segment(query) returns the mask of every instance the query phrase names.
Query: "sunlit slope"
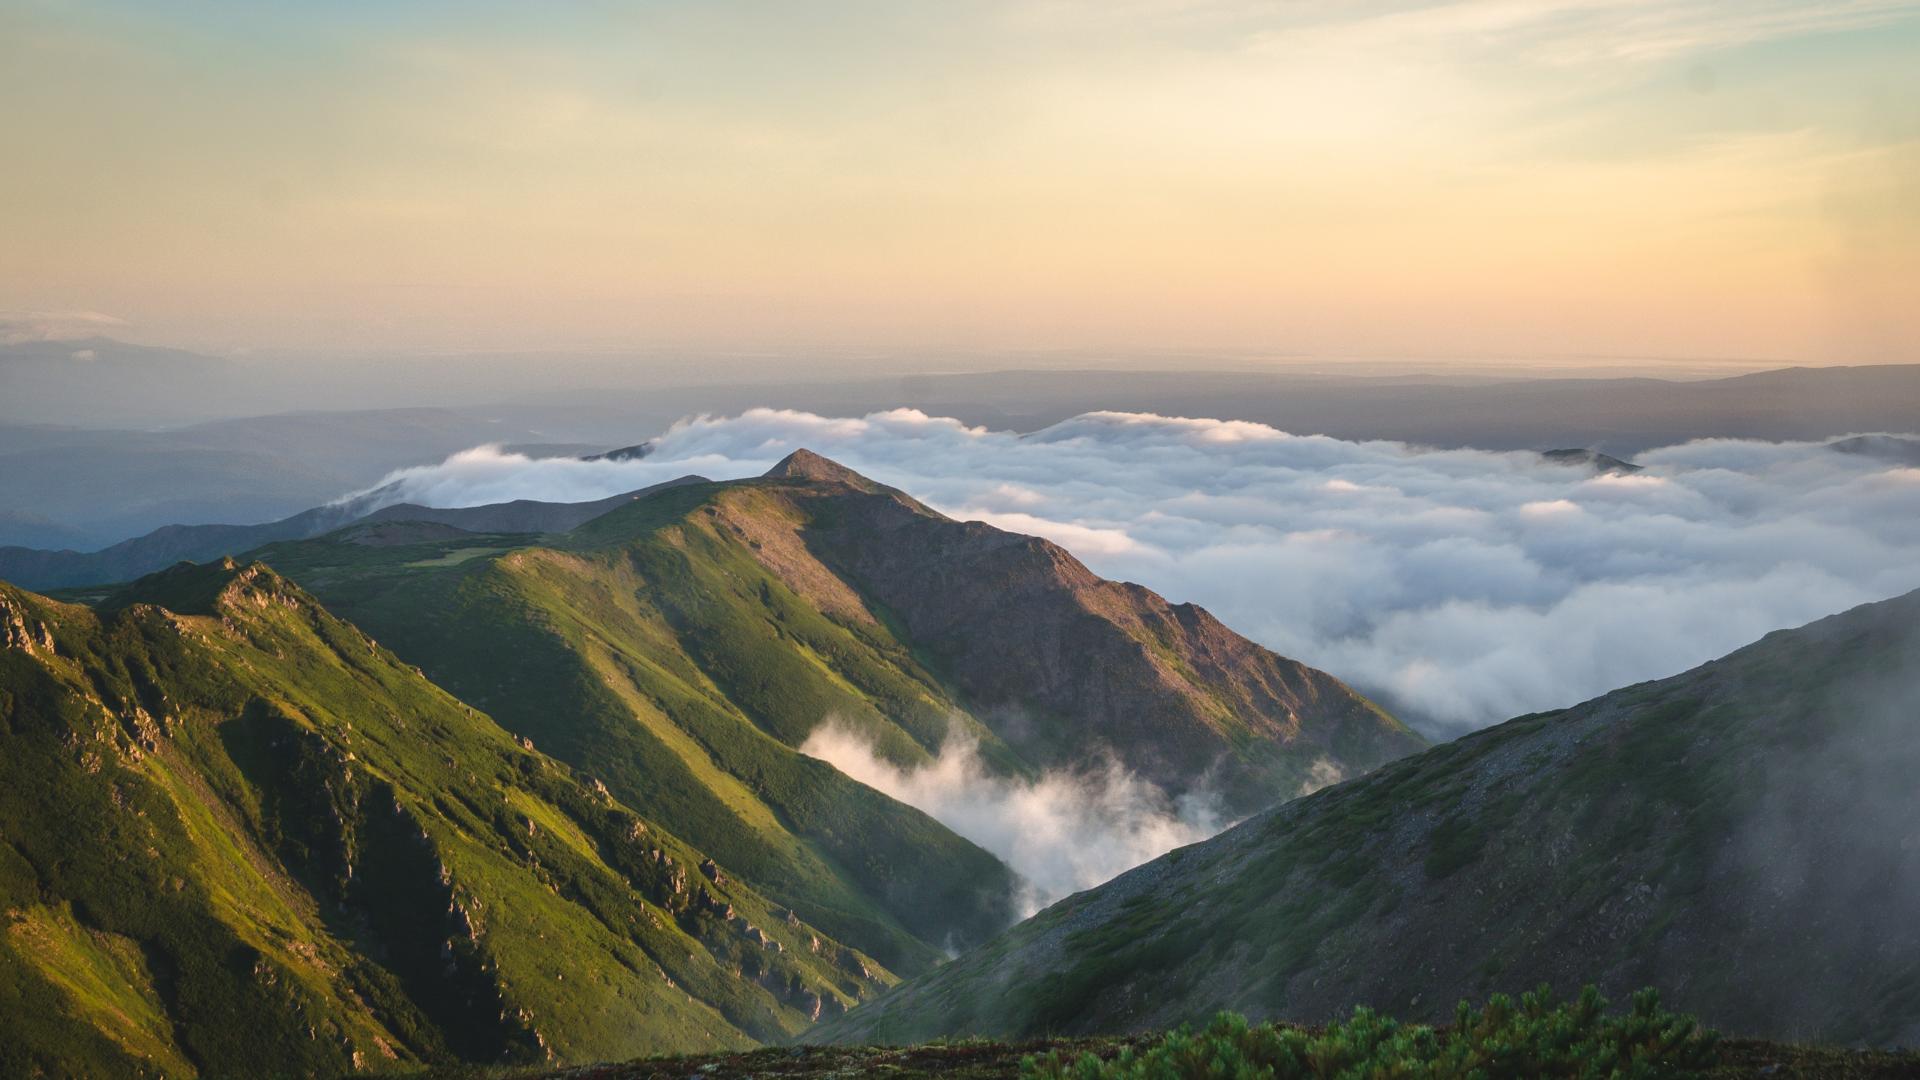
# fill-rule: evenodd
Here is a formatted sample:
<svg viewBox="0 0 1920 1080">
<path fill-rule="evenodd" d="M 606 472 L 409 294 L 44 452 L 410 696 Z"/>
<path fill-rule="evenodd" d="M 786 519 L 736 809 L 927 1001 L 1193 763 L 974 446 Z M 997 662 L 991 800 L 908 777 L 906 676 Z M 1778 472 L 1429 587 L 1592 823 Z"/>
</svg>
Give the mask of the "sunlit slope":
<svg viewBox="0 0 1920 1080">
<path fill-rule="evenodd" d="M 547 751 L 593 773 L 617 796 L 700 846 L 739 876 L 798 909 L 804 917 L 902 970 L 921 970 L 940 960 L 942 945 L 983 939 L 1012 922 L 1015 881 L 998 861 L 917 811 L 889 799 L 792 748 L 827 711 L 866 723 L 898 755 L 925 754 L 920 745 L 883 717 L 849 678 L 913 685 L 862 642 L 795 601 L 778 581 L 700 524 L 679 518 L 700 495 L 668 494 L 623 542 L 598 548 L 504 548 L 456 562 L 436 545 L 381 548 L 313 542 L 265 552 L 438 681 Z M 823 654 L 842 649 L 837 669 Z"/>
<path fill-rule="evenodd" d="M 1362 1002 L 1408 1018 L 1447 1019 L 1456 1000 L 1549 982 L 1564 992 L 1592 979 L 1614 997 L 1646 984 L 1720 1028 L 1759 1036 L 1911 1045 L 1920 1038 L 1920 801 L 1920 593 L 1785 631 L 1678 677 L 1624 689 L 1562 712 L 1522 717 L 1284 806 L 1055 905 L 992 943 L 808 1034 L 843 1042 L 909 1042 L 962 1033 L 1104 1032 L 1163 1026 L 1230 1009 L 1311 1023 Z"/>
<path fill-rule="evenodd" d="M 1216 782 L 1241 812 L 1292 795 L 1320 760 L 1355 773 L 1420 745 L 1417 738 L 1336 680 L 1258 649 L 1194 608 L 1171 606 L 1145 590 L 1101 581 L 1048 542 L 954 521 L 822 459 L 800 454 L 764 479 L 682 487 L 654 494 L 538 546 L 375 548 L 338 538 L 266 548 L 262 553 L 441 683 L 548 751 L 603 778 L 615 795 L 654 816 L 820 926 L 904 971 L 923 970 L 945 949 L 982 940 L 1009 923 L 1014 882 L 999 864 L 917 812 L 886 799 L 796 750 L 827 719 L 864 734 L 895 764 L 922 763 L 954 730 L 979 742 L 986 761 L 1008 773 L 1095 763 L 1110 751 L 1178 793 Z"/>
<path fill-rule="evenodd" d="M 650 1052 L 736 1046 L 789 1035 L 892 981 L 884 968 L 767 901 L 691 847 L 566 766 L 522 745 L 266 568 L 225 563 L 145 578 L 103 615 L 0 585 L 0 1074 L 13 1075 L 325 1075 L 430 1060 L 588 1060 Z"/>
</svg>

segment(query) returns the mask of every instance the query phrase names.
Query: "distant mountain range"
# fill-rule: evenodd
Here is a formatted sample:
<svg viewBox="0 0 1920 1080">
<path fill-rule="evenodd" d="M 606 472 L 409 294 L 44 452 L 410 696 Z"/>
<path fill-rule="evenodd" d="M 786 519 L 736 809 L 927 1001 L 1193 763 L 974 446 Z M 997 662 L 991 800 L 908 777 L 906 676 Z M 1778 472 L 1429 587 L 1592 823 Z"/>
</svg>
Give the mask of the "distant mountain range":
<svg viewBox="0 0 1920 1080">
<path fill-rule="evenodd" d="M 877 753 L 904 767 L 925 763 L 955 733 L 978 741 L 990 767 L 1011 777 L 1084 766 L 1106 751 L 1175 792 L 1216 786 L 1236 815 L 1293 792 L 1319 765 L 1355 774 L 1422 747 L 1422 740 L 1334 679 L 1253 646 L 1195 608 L 1096 577 L 1052 543 L 950 519 L 830 462 L 801 452 L 759 480 L 663 484 L 563 531 L 545 527 L 588 511 L 519 504 L 475 513 L 398 509 L 318 537 L 269 544 L 247 560 L 174 566 L 81 607 L 0 585 L 0 1010 L 0 1074 L 327 1075 L 425 1062 L 578 1061 L 784 1040 L 1011 924 L 1021 882 L 993 856 L 931 819 L 797 750 L 827 717 L 872 740 Z M 541 528 L 541 534 L 467 531 L 451 523 Z"/>
<path fill-rule="evenodd" d="M 355 413 L 298 413 L 223 421 L 161 431 L 97 430 L 30 425 L 0 426 L 0 508 L 40 519 L 39 534 L 0 516 L 0 543 L 40 545 L 46 522 L 58 525 L 72 542 L 61 545 L 87 551 L 171 524 L 272 521 L 374 485 L 395 468 L 440 460 L 457 451 L 488 443 L 526 444 L 543 442 L 538 434 L 510 424 L 440 409 L 392 409 Z"/>
<path fill-rule="evenodd" d="M 377 482 L 391 469 L 428 462 L 485 442 L 541 453 L 596 454 L 623 460 L 647 451 L 636 438 L 697 414 L 731 414 L 766 405 L 844 417 L 906 406 L 999 430 L 1034 431 L 1089 411 L 1111 409 L 1254 421 L 1297 433 L 1498 450 L 1586 447 L 1622 460 L 1691 438 L 1826 439 L 1871 432 L 1911 432 L 1920 413 L 1920 365 L 1789 369 L 1716 379 L 1461 377 L 1437 362 L 1431 374 L 1384 377 L 1298 371 L 1116 370 L 1017 370 L 701 386 L 650 377 L 644 387 L 594 384 L 621 367 L 587 359 L 469 357 L 440 361 L 338 361 L 322 365 L 226 358 L 93 339 L 0 347 L 0 544 L 82 550 L 103 547 L 168 524 L 253 523 L 275 520 Z M 413 408 L 362 408 L 373 401 L 419 403 Z M 570 387 L 556 371 L 583 381 Z"/>
<path fill-rule="evenodd" d="M 528 500 L 461 508 L 434 508 L 408 503 L 380 506 L 391 495 L 383 488 L 345 502 L 328 504 L 259 525 L 172 524 L 92 552 L 0 544 L 0 578 L 29 588 L 44 589 L 125 582 L 182 561 L 204 561 L 240 554 L 272 542 L 315 537 L 355 522 L 400 521 L 431 522 L 471 532 L 534 533 L 565 532 L 649 491 L 654 487 L 580 503 L 559 503 Z M 1639 471 L 1640 466 L 1589 449 L 1544 450 L 1541 456 L 1551 462 L 1601 473 Z M 1851 453 L 1897 453 L 1902 440 L 1883 435 L 1835 446 Z M 651 445 L 643 443 L 604 453 L 583 455 L 583 460 L 633 460 L 646 456 Z M 57 532 L 59 525 L 18 515 L 18 528 Z M 666 483 L 706 482 L 704 477 L 687 476 Z"/>
<path fill-rule="evenodd" d="M 206 561 L 241 553 L 276 541 L 309 538 L 353 524 L 402 521 L 427 522 L 462 531 L 492 533 L 561 533 L 661 487 L 706 480 L 690 476 L 643 489 L 583 503 L 556 503 L 522 500 L 464 508 L 429 508 L 410 503 L 390 504 L 371 511 L 363 509 L 379 501 L 373 496 L 315 508 L 261 525 L 170 525 L 94 552 L 0 547 L 0 578 L 31 588 L 52 588 L 128 581 L 182 561 Z"/>
<path fill-rule="evenodd" d="M 0 346 L 0 423 L 154 428 L 298 409 L 354 410 L 372 402 L 432 405 L 542 433 L 530 441 L 628 445 L 634 431 L 660 431 L 682 417 L 769 405 L 843 416 L 905 406 L 1001 430 L 1032 431 L 1085 412 L 1106 409 L 1258 421 L 1295 433 L 1501 450 L 1578 445 L 1629 458 L 1650 448 L 1696 438 L 1817 439 L 1871 431 L 1909 431 L 1920 412 L 1920 365 L 1790 368 L 1708 379 L 1454 375 L 1448 361 L 1434 361 L 1423 374 L 1354 375 L 1338 360 L 1307 371 L 1297 360 L 1269 371 L 1212 369 L 1208 357 L 1178 357 L 1156 371 L 1134 364 L 1047 370 L 958 370 L 982 362 L 976 357 L 950 364 L 948 373 L 689 386 L 654 358 L 595 356 L 472 356 L 428 359 L 331 357 L 326 365 L 217 357 L 97 338 Z"/>
<path fill-rule="evenodd" d="M 1458 1000 L 1549 983 L 1566 993 L 1591 980 L 1613 997 L 1650 984 L 1670 1003 L 1732 1033 L 1910 1046 L 1920 1041 L 1920 926 L 1911 917 L 1920 877 L 1913 780 L 1920 770 L 1920 592 L 1785 631 L 1680 676 L 1623 689 L 1567 710 L 1518 718 L 1260 814 L 1211 840 L 1173 852 L 1052 908 L 964 956 L 806 1034 L 809 1041 L 914 1042 L 941 1036 L 1131 1031 L 1173 1025 L 1226 1009 L 1310 1024 L 1366 1003 L 1398 1017 L 1445 1021 Z"/>
</svg>

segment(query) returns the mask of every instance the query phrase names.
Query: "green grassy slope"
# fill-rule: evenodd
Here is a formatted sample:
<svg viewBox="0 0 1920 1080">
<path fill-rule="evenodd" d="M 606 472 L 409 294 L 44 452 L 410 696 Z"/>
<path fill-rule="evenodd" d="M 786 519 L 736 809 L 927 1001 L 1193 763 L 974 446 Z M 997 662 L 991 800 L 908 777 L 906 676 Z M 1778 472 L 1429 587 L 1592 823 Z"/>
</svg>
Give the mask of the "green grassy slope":
<svg viewBox="0 0 1920 1080">
<path fill-rule="evenodd" d="M 899 970 L 924 970 L 941 959 L 941 945 L 984 939 L 1013 921 L 1014 878 L 999 862 L 914 809 L 895 802 L 794 750 L 810 726 L 829 713 L 866 726 L 901 761 L 926 756 L 926 747 L 883 716 L 860 686 L 884 686 L 904 695 L 917 686 L 849 632 L 827 623 L 757 565 L 674 514 L 690 496 L 675 491 L 649 500 L 614 542 L 577 538 L 569 548 L 503 546 L 485 556 L 445 565 L 440 544 L 379 548 L 324 542 L 278 546 L 262 552 L 438 681 L 546 751 L 591 773 L 620 798 L 707 850 L 724 865 L 820 926 Z"/>
<path fill-rule="evenodd" d="M 0 1075 L 326 1075 L 427 1061 L 571 1060 L 743 1046 L 796 1034 L 819 1013 L 839 1010 L 892 981 L 885 968 L 775 905 L 588 778 L 524 745 L 268 570 L 228 562 L 145 578 L 99 613 L 0 585 Z"/>
<path fill-rule="evenodd" d="M 1628 688 L 1558 713 L 1522 717 L 1284 806 L 1062 902 L 954 963 L 808 1033 L 809 1040 L 907 1042 L 956 1033 L 1020 1034 L 1135 1030 L 1197 1019 L 1223 1008 L 1308 1022 L 1332 1016 L 1358 1001 L 1413 1019 L 1442 1019 L 1454 1000 L 1549 982 L 1564 992 L 1591 978 L 1614 997 L 1645 984 L 1724 1031 L 1780 1038 L 1911 1045 L 1920 1040 L 1920 846 L 1914 832 L 1920 749 L 1920 592 L 1782 633 L 1681 676 Z"/>
<path fill-rule="evenodd" d="M 1009 923 L 1015 883 L 1002 865 L 930 820 L 796 751 L 825 719 L 865 733 L 882 755 L 903 766 L 927 761 L 954 729 L 979 743 L 984 759 L 1007 773 L 1092 764 L 1108 748 L 1179 794 L 1205 777 L 1223 777 L 1243 813 L 1293 793 L 1318 759 L 1357 772 L 1418 746 L 1419 739 L 1332 678 L 1272 656 L 1190 607 L 1175 608 L 1144 590 L 1100 581 L 1052 544 L 950 520 L 821 459 L 801 457 L 763 480 L 682 486 L 632 503 L 560 537 L 464 539 L 375 548 L 340 537 L 268 547 L 258 554 L 517 734 L 603 780 L 618 798 L 655 817 L 818 925 L 906 974 L 930 968 L 944 949 L 980 942 Z"/>
</svg>

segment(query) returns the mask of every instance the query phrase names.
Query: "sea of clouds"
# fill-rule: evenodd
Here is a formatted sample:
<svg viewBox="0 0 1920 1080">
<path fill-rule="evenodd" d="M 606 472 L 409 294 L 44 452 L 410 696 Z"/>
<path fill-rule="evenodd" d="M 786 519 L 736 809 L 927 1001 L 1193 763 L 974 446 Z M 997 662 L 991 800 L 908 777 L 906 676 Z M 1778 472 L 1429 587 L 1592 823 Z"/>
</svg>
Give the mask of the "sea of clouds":
<svg viewBox="0 0 1920 1080">
<path fill-rule="evenodd" d="M 758 474 L 800 446 L 822 453 L 952 515 L 1054 539 L 1104 576 L 1138 581 L 1177 601 L 1195 601 L 1264 645 L 1340 676 L 1431 734 L 1444 736 L 1536 710 L 1566 706 L 1626 684 L 1672 675 L 1782 628 L 1920 587 L 1920 468 L 1806 442 L 1698 441 L 1641 454 L 1639 474 L 1600 474 L 1521 453 L 1450 450 L 1289 434 L 1255 423 L 1107 412 L 1086 414 L 1024 436 L 903 409 L 846 419 L 760 408 L 735 417 L 690 419 L 671 428 L 642 460 L 532 459 L 485 446 L 387 477 L 379 498 L 455 507 L 524 498 L 579 502 L 696 472 L 717 480 Z"/>
</svg>

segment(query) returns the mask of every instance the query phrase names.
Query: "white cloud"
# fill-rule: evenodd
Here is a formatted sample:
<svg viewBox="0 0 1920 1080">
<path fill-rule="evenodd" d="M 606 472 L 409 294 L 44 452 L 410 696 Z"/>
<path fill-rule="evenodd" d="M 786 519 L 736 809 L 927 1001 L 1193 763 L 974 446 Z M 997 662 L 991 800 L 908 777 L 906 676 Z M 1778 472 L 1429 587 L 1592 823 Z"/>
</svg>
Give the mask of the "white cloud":
<svg viewBox="0 0 1920 1080">
<path fill-rule="evenodd" d="M 1224 824 L 1205 797 L 1187 797 L 1174 804 L 1159 788 L 1110 759 L 1082 772 L 1050 771 L 1035 780 L 997 776 L 983 765 L 974 742 L 951 734 L 934 763 L 906 770 L 878 757 L 867 740 L 830 720 L 810 734 L 800 751 L 829 763 L 853 779 L 923 811 L 1000 858 L 1025 879 L 1026 891 L 1017 898 L 1024 917 L 1071 893 L 1091 887 L 1177 847 L 1207 839 Z M 1315 787 L 1339 780 L 1338 770 L 1323 761 L 1314 767 Z"/>
<path fill-rule="evenodd" d="M 1175 600 L 1199 602 L 1239 631 L 1285 654 L 1338 674 L 1432 732 L 1485 725 L 1518 713 L 1568 705 L 1622 685 L 1677 673 L 1778 629 L 1920 586 L 1920 486 L 1913 470 L 1807 443 L 1707 440 L 1645 453 L 1646 472 L 1615 478 L 1542 462 L 1535 454 L 1447 450 L 1293 435 L 1255 424 L 1119 413 L 1089 413 L 1023 437 L 904 409 L 845 419 L 761 408 L 733 418 L 699 418 L 673 427 L 650 457 L 636 462 L 535 461 L 485 448 L 395 475 L 396 496 L 445 506 L 526 498 L 592 499 L 695 471 L 719 479 L 756 474 L 801 445 L 825 454 L 948 512 L 1054 538 L 1103 575 L 1142 582 Z"/>
</svg>

